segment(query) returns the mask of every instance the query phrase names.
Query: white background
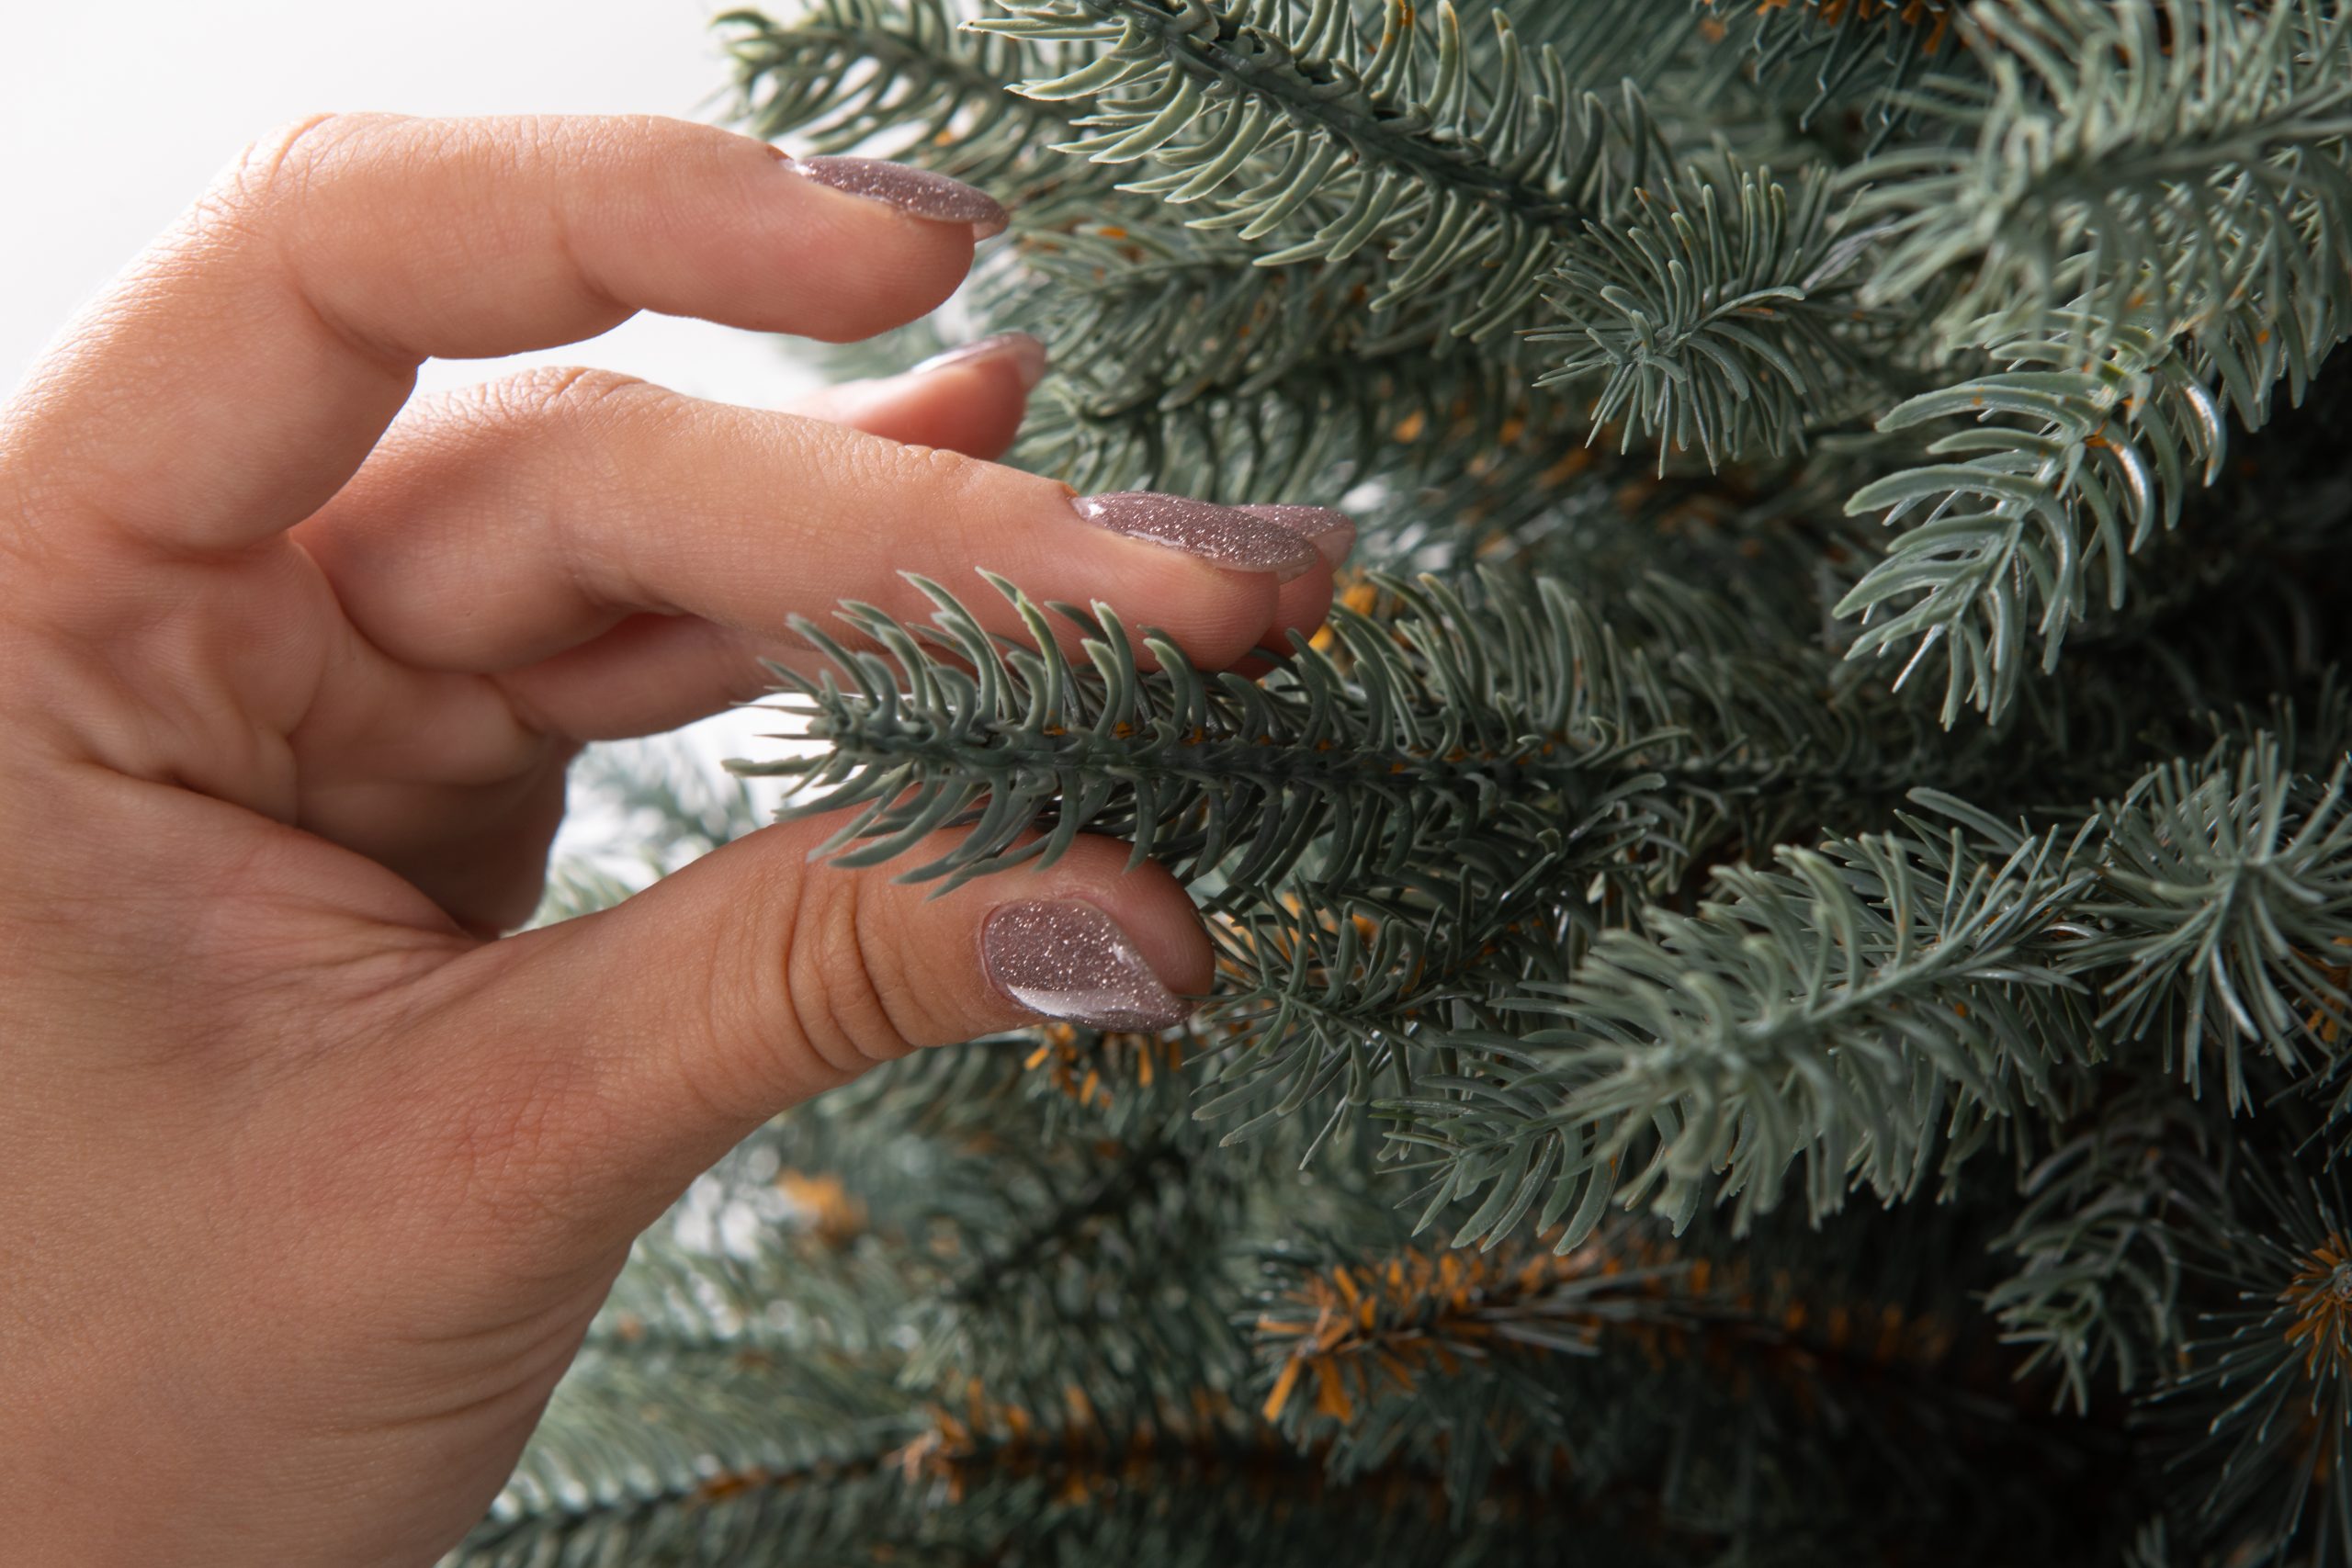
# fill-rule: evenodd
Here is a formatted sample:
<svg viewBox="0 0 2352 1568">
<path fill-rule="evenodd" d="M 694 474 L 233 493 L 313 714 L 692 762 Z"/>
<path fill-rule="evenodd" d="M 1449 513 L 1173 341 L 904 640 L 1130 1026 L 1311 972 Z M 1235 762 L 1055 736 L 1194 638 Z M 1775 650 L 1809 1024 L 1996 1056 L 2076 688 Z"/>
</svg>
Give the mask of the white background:
<svg viewBox="0 0 2352 1568">
<path fill-rule="evenodd" d="M 707 19 L 725 6 L 689 0 L 0 0 L 0 387 L 15 387 L 52 333 L 251 141 L 273 127 L 322 110 L 377 109 L 417 113 L 655 113 L 707 120 L 723 116 L 731 79 Z M 419 378 L 424 390 L 469 384 L 530 363 L 590 364 L 629 372 L 698 396 L 755 405 L 777 404 L 811 382 L 777 341 L 680 320 L 643 315 L 585 344 L 497 361 L 431 362 Z M 734 713 L 696 726 L 689 739 L 700 755 L 775 754 L 777 746 L 751 738 L 775 727 L 774 716 Z M 580 820 L 567 827 L 568 844 L 603 837 L 610 826 Z"/>
</svg>

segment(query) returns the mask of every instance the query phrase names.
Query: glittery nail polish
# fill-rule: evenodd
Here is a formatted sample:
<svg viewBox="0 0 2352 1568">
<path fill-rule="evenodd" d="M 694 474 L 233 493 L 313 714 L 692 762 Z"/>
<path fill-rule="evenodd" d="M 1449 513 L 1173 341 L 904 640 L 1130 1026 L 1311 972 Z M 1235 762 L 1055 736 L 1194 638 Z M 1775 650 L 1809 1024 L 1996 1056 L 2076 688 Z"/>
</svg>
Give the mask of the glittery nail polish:
<svg viewBox="0 0 2352 1568">
<path fill-rule="evenodd" d="M 785 161 L 785 167 L 825 186 L 855 197 L 883 202 L 924 220 L 970 223 L 976 239 L 986 239 L 1004 231 L 1010 218 L 1003 206 L 976 187 L 936 173 L 880 160 L 827 155 Z"/>
<path fill-rule="evenodd" d="M 1048 369 L 1048 354 L 1045 344 L 1030 333 L 1014 332 L 991 335 L 945 351 L 912 366 L 908 374 L 921 374 L 940 368 L 1001 356 L 1014 367 L 1024 389 L 1035 389 Z"/>
<path fill-rule="evenodd" d="M 1357 528 L 1352 519 L 1336 509 L 1299 504 L 1250 504 L 1236 509 L 1258 516 L 1309 539 L 1329 565 L 1336 566 L 1345 558 L 1356 537 Z"/>
<path fill-rule="evenodd" d="M 1109 1030 L 1157 1030 L 1170 1027 L 1189 1016 L 1193 1007 L 1167 989 L 1117 923 L 1093 905 L 1073 899 L 1008 904 L 991 912 L 981 931 L 982 964 L 993 983 L 1018 1005 L 1046 1017 Z"/>
<path fill-rule="evenodd" d="M 1313 543 L 1297 532 L 1242 510 L 1164 493 L 1127 491 L 1081 497 L 1072 502 L 1082 518 L 1115 532 L 1182 550 L 1230 570 L 1273 572 L 1278 581 L 1290 581 L 1318 563 L 1319 553 Z"/>
</svg>

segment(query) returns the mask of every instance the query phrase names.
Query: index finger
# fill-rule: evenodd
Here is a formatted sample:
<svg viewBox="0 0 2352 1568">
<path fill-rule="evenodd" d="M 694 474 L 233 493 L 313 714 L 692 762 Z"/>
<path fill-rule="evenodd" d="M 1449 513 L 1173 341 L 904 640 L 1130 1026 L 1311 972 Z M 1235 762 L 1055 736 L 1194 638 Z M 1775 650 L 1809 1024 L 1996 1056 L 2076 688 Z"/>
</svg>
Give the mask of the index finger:
<svg viewBox="0 0 2352 1568">
<path fill-rule="evenodd" d="M 978 190 L 916 171 L 837 159 L 797 164 L 762 142 L 706 126 L 649 117 L 425 119 L 375 116 L 322 116 L 256 145 L 84 316 L 0 418 L 0 458 L 37 529 L 100 527 L 178 555 L 233 549 L 290 525 L 321 505 L 359 465 L 407 396 L 423 358 L 499 355 L 594 336 L 642 309 L 745 327 L 846 342 L 920 316 L 946 298 L 968 270 L 976 237 L 1002 226 L 1002 211 Z"/>
</svg>

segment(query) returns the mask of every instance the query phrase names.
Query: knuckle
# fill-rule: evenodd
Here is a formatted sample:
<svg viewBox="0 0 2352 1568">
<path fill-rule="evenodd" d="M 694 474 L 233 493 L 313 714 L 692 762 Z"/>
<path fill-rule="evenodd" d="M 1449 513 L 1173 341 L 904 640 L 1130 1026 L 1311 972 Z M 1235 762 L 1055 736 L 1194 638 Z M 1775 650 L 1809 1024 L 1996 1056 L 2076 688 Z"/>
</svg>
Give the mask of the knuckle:
<svg viewBox="0 0 2352 1568">
<path fill-rule="evenodd" d="M 878 946 L 866 941 L 868 902 L 861 897 L 858 877 L 818 871 L 800 879 L 798 915 L 786 968 L 786 1005 L 797 1033 L 816 1058 L 836 1072 L 853 1075 L 905 1055 L 911 1049 L 894 1017 L 889 991 L 878 983 L 871 961 Z"/>
<path fill-rule="evenodd" d="M 758 1121 L 788 1100 L 855 1076 L 873 1062 L 837 1018 L 856 1016 L 855 967 L 842 964 L 835 913 L 806 888 L 812 879 L 789 852 L 772 856 L 748 876 L 739 903 L 745 915 L 723 939 L 704 948 L 695 980 L 706 1000 L 710 1051 L 695 1053 L 698 1080 L 687 1086 L 701 1104 L 725 1118 Z"/>
<path fill-rule="evenodd" d="M 978 492 L 986 487 L 989 476 L 1000 471 L 998 466 L 954 450 L 917 445 L 900 447 L 906 464 L 926 483 L 955 492 Z"/>
<path fill-rule="evenodd" d="M 530 453 L 559 464 L 572 482 L 591 493 L 625 493 L 630 465 L 647 445 L 678 432 L 691 413 L 692 400 L 634 376 L 594 367 L 557 367 L 521 372 L 479 388 L 457 414 L 469 442 L 516 454 Z M 546 552 L 580 595 L 594 603 L 634 604 L 650 598 L 649 592 L 626 565 L 589 549 L 562 511 L 543 513 Z"/>
<path fill-rule="evenodd" d="M 219 188 L 225 205 L 244 215 L 264 214 L 302 198 L 333 152 L 379 117 L 322 112 L 281 125 L 245 146 Z"/>
<path fill-rule="evenodd" d="M 1001 482 L 1008 470 L 995 464 L 954 450 L 920 445 L 876 442 L 870 449 L 877 471 L 872 478 L 880 493 L 920 497 L 924 506 L 936 518 L 967 522 L 1002 511 Z"/>
<path fill-rule="evenodd" d="M 618 405 L 639 410 L 647 402 L 658 402 L 671 395 L 638 377 L 590 367 L 549 367 L 525 371 L 487 383 L 473 393 L 475 416 L 488 423 L 522 428 L 534 434 L 543 434 L 548 426 L 571 426 L 607 418 Z"/>
<path fill-rule="evenodd" d="M 419 423 L 432 439 L 454 441 L 470 453 L 486 447 L 514 455 L 553 456 L 564 469 L 594 488 L 610 487 L 624 478 L 614 452 L 613 426 L 620 421 L 659 407 L 671 394 L 635 377 L 594 367 L 565 366 L 532 368 L 446 395 Z"/>
</svg>

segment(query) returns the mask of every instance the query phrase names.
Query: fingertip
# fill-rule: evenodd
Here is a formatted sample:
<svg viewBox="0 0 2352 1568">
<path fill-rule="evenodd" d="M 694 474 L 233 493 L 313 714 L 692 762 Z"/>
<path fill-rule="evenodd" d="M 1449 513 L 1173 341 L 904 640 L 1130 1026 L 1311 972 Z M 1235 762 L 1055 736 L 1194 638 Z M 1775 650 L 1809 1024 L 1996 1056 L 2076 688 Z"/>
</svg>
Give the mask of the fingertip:
<svg viewBox="0 0 2352 1568">
<path fill-rule="evenodd" d="M 886 377 L 878 381 L 850 381 L 794 403 L 788 412 L 842 425 L 910 446 L 927 446 L 991 459 L 1012 446 L 1028 409 L 1028 396 L 1012 368 L 985 363 L 944 371 Z"/>
<path fill-rule="evenodd" d="M 944 350 L 911 367 L 907 375 L 920 378 L 953 369 L 971 373 L 996 372 L 1000 378 L 1007 371 L 1024 395 L 1038 386 L 1050 367 L 1050 354 L 1046 343 L 1028 333 L 1015 331 L 998 333 Z"/>
<path fill-rule="evenodd" d="M 771 147 L 772 167 L 786 185 L 776 205 L 781 220 L 795 226 L 792 249 L 823 263 L 813 270 L 823 307 L 804 316 L 798 334 L 828 342 L 856 342 L 917 319 L 945 302 L 969 274 L 978 240 L 1003 229 L 1003 208 L 975 188 L 927 171 L 866 159 L 827 157 L 797 159 Z"/>
<path fill-rule="evenodd" d="M 1148 571 L 1132 570 L 1116 579 L 1121 588 L 1100 595 L 1121 613 L 1144 669 L 1158 669 L 1160 663 L 1143 641 L 1150 634 L 1166 637 L 1196 670 L 1221 671 L 1235 666 L 1266 639 L 1283 596 L 1293 585 L 1277 584 L 1267 573 L 1231 571 L 1179 559 Z"/>
<path fill-rule="evenodd" d="M 832 269 L 821 287 L 820 309 L 811 312 L 804 303 L 793 311 L 794 325 L 783 329 L 815 341 L 838 344 L 860 342 L 922 318 L 946 302 L 960 288 L 970 271 L 974 245 L 954 227 L 933 224 L 902 226 L 916 232 L 902 240 L 876 236 L 874 220 L 859 217 L 828 220 L 820 231 L 848 254 L 866 256 L 867 264 Z"/>
<path fill-rule="evenodd" d="M 1209 991 L 1214 976 L 1214 953 L 1198 911 L 1181 882 L 1163 866 L 1150 860 L 1130 866 L 1131 846 L 1123 840 L 1082 835 L 1044 876 L 1043 890 L 1046 896 L 1074 895 L 1098 906 L 1125 932 L 1162 983 L 1179 996 L 1198 997 Z"/>
<path fill-rule="evenodd" d="M 1328 622 L 1336 590 L 1335 575 L 1325 567 L 1280 586 L 1276 605 L 1258 641 L 1218 667 L 1252 681 L 1265 674 L 1295 654 L 1296 641 L 1311 637 Z"/>
<path fill-rule="evenodd" d="M 1327 563 L 1282 586 L 1272 617 L 1270 634 L 1262 645 L 1288 652 L 1291 632 L 1312 634 L 1329 619 L 1336 587 L 1336 575 Z"/>
<path fill-rule="evenodd" d="M 1269 631 L 1259 646 L 1285 655 L 1292 650 L 1294 634 L 1312 634 L 1327 622 L 1336 590 L 1337 572 L 1354 545 L 1358 530 L 1352 517 L 1334 508 L 1298 504 L 1244 504 L 1235 509 L 1295 534 L 1311 544 L 1320 560 L 1317 566 L 1283 583 Z M 1239 671 L 1255 677 L 1272 666 L 1266 660 L 1253 658 L 1244 660 Z"/>
<path fill-rule="evenodd" d="M 1044 345 L 1026 334 L 1015 333 L 967 345 L 922 363 L 900 375 L 832 387 L 793 405 L 791 412 L 841 424 L 905 445 L 943 449 L 993 459 L 1012 445 L 1027 411 L 1028 393 L 1045 371 Z"/>
<path fill-rule="evenodd" d="M 1328 566 L 1336 569 L 1348 556 L 1357 536 L 1357 525 L 1348 514 L 1334 508 L 1302 504 L 1243 504 L 1235 509 L 1272 524 L 1310 542 Z"/>
<path fill-rule="evenodd" d="M 820 155 L 796 159 L 778 153 L 791 172 L 834 190 L 886 207 L 921 221 L 967 227 L 976 241 L 997 236 L 1009 228 L 1010 215 L 993 197 L 969 184 L 933 171 L 885 160 L 842 155 Z"/>
<path fill-rule="evenodd" d="M 736 322 L 827 343 L 860 342 L 920 319 L 943 304 L 960 288 L 969 273 L 975 249 L 967 230 L 954 225 L 905 222 L 871 205 L 800 181 L 807 196 L 771 217 L 779 235 L 775 254 L 827 259 L 820 265 L 796 268 L 761 267 L 751 299 L 768 298 L 771 321 Z"/>
<path fill-rule="evenodd" d="M 1188 538 L 1176 546 L 1213 563 L 1218 570 L 1187 573 L 1188 581 L 1142 601 L 1160 607 L 1160 617 L 1149 623 L 1165 628 L 1196 666 L 1257 675 L 1268 666 L 1255 656 L 1258 649 L 1290 650 L 1292 633 L 1311 634 L 1327 621 L 1336 589 L 1336 570 L 1353 542 L 1356 525 L 1344 514 L 1327 508 L 1297 506 L 1210 508 L 1196 502 L 1182 503 L 1201 510 L 1242 514 L 1273 535 L 1303 540 L 1295 554 L 1271 571 L 1244 570 L 1231 559 L 1232 547 L 1212 542 L 1206 548 Z M 1245 565 L 1258 567 L 1267 552 L 1262 541 L 1251 542 L 1257 553 Z M 1081 498 L 1080 512 L 1103 498 Z M 1147 534 L 1157 544 L 1175 542 Z"/>
<path fill-rule="evenodd" d="M 1049 865 L 1019 867 L 977 878 L 941 894 L 935 883 L 899 883 L 899 863 L 848 868 L 822 859 L 805 868 L 806 903 L 857 906 L 859 940 L 833 969 L 862 965 L 907 1047 L 935 1046 L 1050 1020 L 1110 1030 L 1158 1030 L 1176 1026 L 1192 1014 L 1214 980 L 1214 952 L 1190 897 L 1173 875 L 1155 863 L 1130 865 L 1131 846 L 1116 840 L 1082 834 Z M 912 847 L 910 863 L 952 853 L 956 835 L 943 832 Z M 798 942 L 818 951 L 842 947 L 810 934 L 840 921 L 803 921 Z M 854 987 L 802 980 L 801 996 L 844 997 Z M 803 975 L 822 966 L 801 964 Z"/>
<path fill-rule="evenodd" d="M 981 973 L 997 993 L 1029 1020 L 1054 1020 L 1102 1030 L 1155 1031 L 1174 1027 L 1191 1016 L 1214 977 L 1213 959 L 1197 914 L 1173 877 L 1155 864 L 1125 868 L 1126 846 L 1107 840 L 1081 839 L 1054 868 L 1006 891 L 1014 895 L 993 906 L 980 924 L 977 947 Z"/>
</svg>

